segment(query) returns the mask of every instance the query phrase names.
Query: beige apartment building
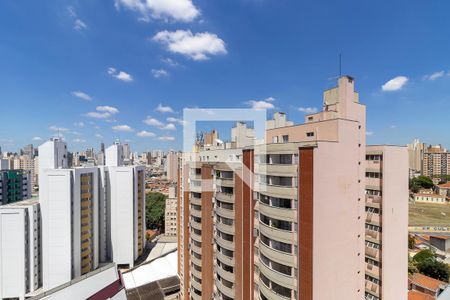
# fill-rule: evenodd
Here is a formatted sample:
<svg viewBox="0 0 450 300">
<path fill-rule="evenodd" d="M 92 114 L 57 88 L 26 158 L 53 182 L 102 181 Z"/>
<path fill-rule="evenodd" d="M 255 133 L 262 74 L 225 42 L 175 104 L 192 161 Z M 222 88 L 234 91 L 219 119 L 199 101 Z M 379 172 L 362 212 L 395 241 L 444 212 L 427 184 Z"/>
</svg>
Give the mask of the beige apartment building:
<svg viewBox="0 0 450 300">
<path fill-rule="evenodd" d="M 169 194 L 167 200 L 166 198 L 165 207 L 165 235 L 170 236 L 177 236 L 177 197 L 176 190 L 177 192 L 176 186 L 172 186 L 170 187 L 169 188 Z"/>
<path fill-rule="evenodd" d="M 423 175 L 431 177 L 438 177 L 444 175 L 450 175 L 450 152 L 443 148 L 439 145 L 435 146 L 429 146 L 425 151 L 423 155 L 423 159 L 422 170 Z"/>
<path fill-rule="evenodd" d="M 231 148 L 201 150 L 196 154 L 186 155 L 180 167 L 178 214 L 179 267 L 181 299 L 236 299 L 285 300 L 289 299 L 314 300 L 407 299 L 407 200 L 408 158 L 406 148 L 386 146 L 365 148 L 365 106 L 359 103 L 358 93 L 354 92 L 354 79 L 345 75 L 339 79 L 337 87 L 324 92 L 323 112 L 306 116 L 304 124 L 294 125 L 285 119 L 284 114 L 273 116 L 283 121 L 270 120 L 263 144 L 249 145 L 244 142 L 242 147 L 236 148 L 237 143 L 231 143 Z M 367 225 L 367 206 L 387 209 L 378 211 L 378 227 L 383 227 L 382 235 Z M 370 166 L 369 155 L 380 155 L 378 168 Z M 370 280 L 367 275 L 379 280 L 374 293 Z M 207 136 L 209 145 L 215 145 L 214 133 Z M 379 252 L 371 253 L 373 243 Z M 380 272 L 370 273 L 376 265 Z M 374 190 L 373 195 L 367 196 L 367 190 Z M 373 204 L 373 196 L 381 197 Z M 383 180 L 372 180 L 383 175 Z M 253 139 L 243 135 L 248 142 Z M 381 282 L 382 277 L 390 282 Z"/>
</svg>

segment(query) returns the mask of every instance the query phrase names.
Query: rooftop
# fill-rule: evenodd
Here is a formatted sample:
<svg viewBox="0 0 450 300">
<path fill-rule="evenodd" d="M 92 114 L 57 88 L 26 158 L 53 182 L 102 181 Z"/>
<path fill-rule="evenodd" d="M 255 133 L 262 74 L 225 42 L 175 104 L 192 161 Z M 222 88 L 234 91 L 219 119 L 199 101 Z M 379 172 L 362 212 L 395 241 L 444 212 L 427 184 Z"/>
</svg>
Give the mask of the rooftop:
<svg viewBox="0 0 450 300">
<path fill-rule="evenodd" d="M 443 288 L 446 284 L 443 282 L 419 273 L 416 273 L 411 276 L 411 283 L 422 287 L 431 291 L 436 291 L 441 288 Z"/>
<path fill-rule="evenodd" d="M 32 198 L 20 201 L 10 203 L 0 206 L 0 208 L 16 208 L 21 207 L 34 205 L 39 203 L 39 199 L 35 197 Z"/>
<path fill-rule="evenodd" d="M 431 296 L 415 290 L 410 290 L 408 293 L 408 300 L 434 300 L 435 298 Z"/>
</svg>

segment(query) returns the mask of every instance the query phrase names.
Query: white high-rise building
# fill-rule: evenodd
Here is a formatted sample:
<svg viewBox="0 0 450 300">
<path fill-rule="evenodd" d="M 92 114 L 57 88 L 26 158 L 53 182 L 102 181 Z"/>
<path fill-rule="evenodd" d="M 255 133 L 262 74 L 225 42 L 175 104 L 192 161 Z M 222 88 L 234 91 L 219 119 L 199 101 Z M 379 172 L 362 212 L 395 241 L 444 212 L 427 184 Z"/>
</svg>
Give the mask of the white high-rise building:
<svg viewBox="0 0 450 300">
<path fill-rule="evenodd" d="M 106 149 L 106 166 L 103 170 L 102 181 L 102 188 L 104 191 L 106 201 L 105 203 L 107 212 L 105 223 L 108 224 L 106 234 L 107 256 L 119 265 L 127 265 L 130 267 L 134 266 L 134 262 L 143 252 L 145 244 L 145 166 L 124 166 L 121 158 L 121 145 L 115 144 Z"/>
<path fill-rule="evenodd" d="M 14 202 L 8 205 L 0 206 L 0 299 L 13 298 L 25 299 L 26 295 L 35 291 L 42 286 L 42 267 L 40 253 L 40 247 L 41 237 L 39 204 L 36 199 Z"/>
<path fill-rule="evenodd" d="M 123 145 L 117 142 L 115 142 L 112 146 L 108 147 L 105 152 L 105 165 L 108 166 L 120 166 L 124 165 L 124 157 L 125 159 L 124 153 L 124 149 Z"/>
</svg>

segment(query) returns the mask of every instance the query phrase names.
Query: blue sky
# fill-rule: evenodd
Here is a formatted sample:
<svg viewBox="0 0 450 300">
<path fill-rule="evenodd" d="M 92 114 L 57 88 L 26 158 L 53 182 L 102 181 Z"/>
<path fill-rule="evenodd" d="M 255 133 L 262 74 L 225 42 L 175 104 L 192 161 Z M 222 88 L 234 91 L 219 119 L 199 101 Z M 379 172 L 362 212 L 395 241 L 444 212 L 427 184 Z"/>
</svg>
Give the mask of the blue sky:
<svg viewBox="0 0 450 300">
<path fill-rule="evenodd" d="M 27 143 L 39 144 L 53 135 L 58 127 L 72 150 L 79 150 L 89 146 L 99 147 L 101 140 L 108 144 L 118 137 L 131 143 L 134 150 L 182 148 L 182 111 L 183 107 L 244 108 L 256 105 L 269 107 L 269 115 L 278 110 L 285 111 L 294 122 L 301 122 L 305 111 L 321 108 L 323 90 L 336 84 L 332 78 L 338 74 L 338 54 L 343 54 L 343 73 L 355 76 L 361 102 L 367 104 L 369 143 L 405 144 L 417 137 L 428 143 L 441 143 L 450 148 L 449 112 L 450 96 L 450 2 L 446 0 L 424 1 L 298 1 L 276 0 L 114 0 L 43 1 L 6 0 L 0 2 L 0 97 L 2 113 L 0 119 L 0 145 L 3 150 L 15 151 Z"/>
</svg>

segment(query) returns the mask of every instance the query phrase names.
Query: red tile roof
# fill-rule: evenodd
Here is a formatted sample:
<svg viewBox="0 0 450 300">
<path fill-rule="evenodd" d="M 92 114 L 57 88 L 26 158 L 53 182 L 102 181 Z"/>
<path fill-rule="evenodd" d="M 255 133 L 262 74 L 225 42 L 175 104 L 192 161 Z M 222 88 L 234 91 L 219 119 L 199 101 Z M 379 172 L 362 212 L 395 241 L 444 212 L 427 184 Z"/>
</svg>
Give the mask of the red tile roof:
<svg viewBox="0 0 450 300">
<path fill-rule="evenodd" d="M 411 278 L 411 282 L 416 285 L 420 286 L 427 289 L 431 291 L 435 291 L 439 289 L 442 285 L 446 284 L 442 282 L 433 278 L 429 277 L 419 273 L 414 273 Z"/>
<path fill-rule="evenodd" d="M 423 293 L 415 290 L 410 290 L 408 293 L 408 300 L 432 300 L 436 299 L 434 297 Z"/>
<path fill-rule="evenodd" d="M 449 182 L 442 184 L 438 185 L 439 188 L 450 188 L 450 180 Z"/>
</svg>

